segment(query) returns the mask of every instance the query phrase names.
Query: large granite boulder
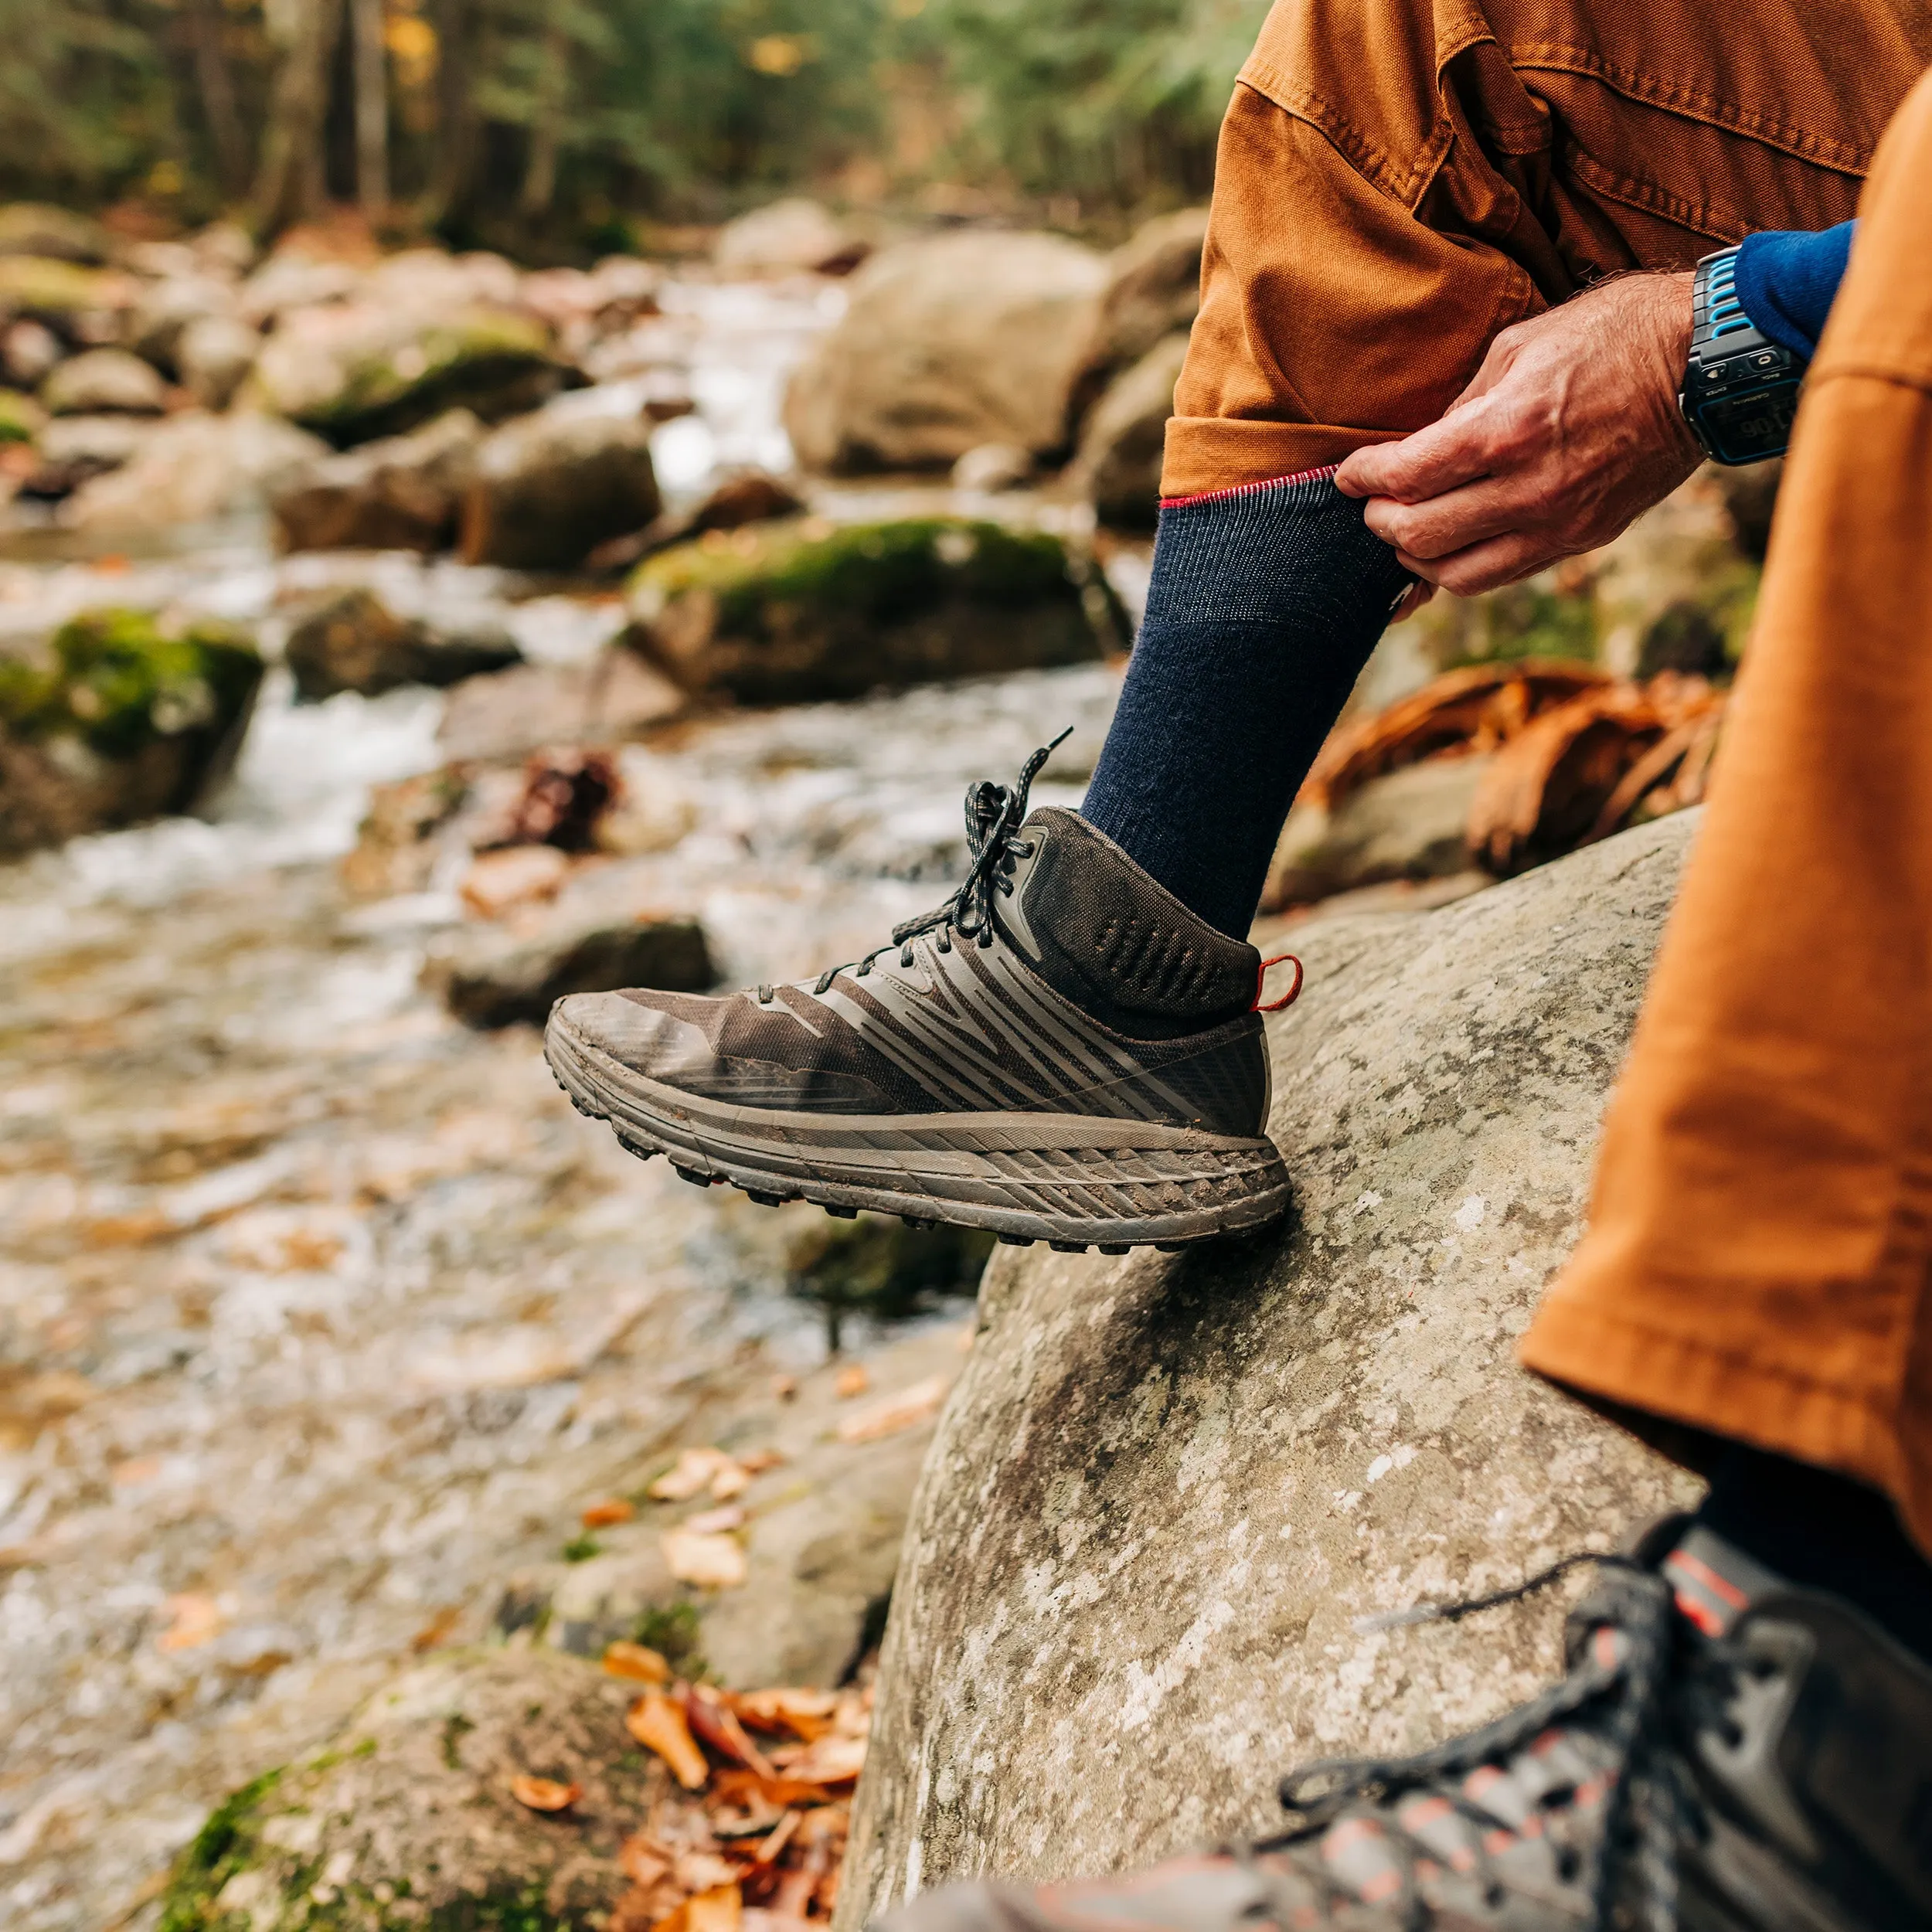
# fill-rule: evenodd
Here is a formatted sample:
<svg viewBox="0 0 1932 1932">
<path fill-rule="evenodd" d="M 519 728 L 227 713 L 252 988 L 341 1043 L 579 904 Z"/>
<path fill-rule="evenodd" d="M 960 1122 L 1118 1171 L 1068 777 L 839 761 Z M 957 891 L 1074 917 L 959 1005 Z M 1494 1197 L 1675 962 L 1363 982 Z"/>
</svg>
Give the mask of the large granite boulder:
<svg viewBox="0 0 1932 1932">
<path fill-rule="evenodd" d="M 263 671 L 253 640 L 219 624 L 165 627 L 146 612 L 106 610 L 80 615 L 46 638 L 10 645 L 0 655 L 0 856 L 188 808 L 226 772 L 240 745 Z"/>
<path fill-rule="evenodd" d="M 1198 311 L 1202 260 L 1209 212 L 1204 206 L 1184 209 L 1148 221 L 1108 260 L 1108 278 L 1077 386 L 1076 410 L 1080 413 L 1108 384 L 1172 333 L 1185 335 Z"/>
<path fill-rule="evenodd" d="M 954 519 L 923 519 L 835 528 L 805 519 L 716 532 L 649 560 L 632 577 L 633 641 L 691 695 L 764 705 L 853 697 L 872 689 L 1082 662 L 1126 638 L 1123 617 L 1100 573 L 1053 535 Z"/>
<path fill-rule="evenodd" d="M 1296 1762 L 1337 1753 L 1407 1753 L 1519 1701 L 1559 1668 L 1561 1591 L 1461 1622 L 1364 1631 L 1358 1618 L 1505 1586 L 1573 1549 L 1614 1546 L 1633 1526 L 1693 1498 L 1692 1478 L 1602 1419 L 1517 1369 L 1512 1346 L 1577 1230 L 1605 1094 L 1618 1066 L 1696 815 L 1689 814 L 1621 836 L 1488 893 L 1427 915 L 1355 915 L 1298 929 L 1309 991 L 1270 1028 L 1276 1098 L 1270 1130 L 1288 1151 L 1298 1201 L 1284 1228 L 1240 1244 L 1121 1258 L 1002 1251 L 981 1287 L 979 1338 L 944 1415 L 914 1505 L 884 1648 L 877 1716 L 837 1923 L 849 1929 L 906 1892 L 964 1873 L 1056 1874 L 1131 1868 L 1194 1842 L 1267 1828 L 1276 1777 Z"/>
<path fill-rule="evenodd" d="M 1039 457 L 1066 447 L 1073 386 L 1088 349 L 1107 272 L 1104 258 L 1073 242 L 1047 234 L 965 232 L 920 239 L 876 255 L 852 279 L 849 310 L 795 373 L 786 399 L 785 424 L 799 461 L 811 469 L 836 471 L 949 466 L 968 450 L 989 443 L 1014 444 Z"/>
<path fill-rule="evenodd" d="M 1076 469 L 1077 481 L 1093 505 L 1098 522 L 1113 529 L 1151 530 L 1157 524 L 1166 425 L 1172 413 L 1174 393 L 1189 345 L 1185 333 L 1165 336 L 1112 382 L 1094 407 L 1083 429 Z"/>
</svg>

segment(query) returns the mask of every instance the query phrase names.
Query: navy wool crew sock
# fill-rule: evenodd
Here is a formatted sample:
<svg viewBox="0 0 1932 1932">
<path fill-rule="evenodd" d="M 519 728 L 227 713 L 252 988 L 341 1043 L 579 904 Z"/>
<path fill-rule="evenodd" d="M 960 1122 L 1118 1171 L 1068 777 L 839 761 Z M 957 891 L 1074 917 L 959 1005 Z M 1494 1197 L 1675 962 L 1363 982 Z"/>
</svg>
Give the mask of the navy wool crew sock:
<svg viewBox="0 0 1932 1932">
<path fill-rule="evenodd" d="M 1081 812 L 1202 919 L 1235 938 L 1246 938 L 1288 808 L 1408 580 L 1391 548 L 1366 529 L 1361 503 L 1341 495 L 1327 470 L 1163 506 L 1146 611 L 1112 725 Z"/>
<path fill-rule="evenodd" d="M 1848 1477 L 1743 1445 L 1731 1444 L 1716 1464 L 1696 1520 L 1795 1585 L 1835 1594 L 1855 1604 L 1927 1665 L 1932 1665 L 1932 1563 L 1907 1536 L 1890 1502 L 1881 1494 Z"/>
</svg>

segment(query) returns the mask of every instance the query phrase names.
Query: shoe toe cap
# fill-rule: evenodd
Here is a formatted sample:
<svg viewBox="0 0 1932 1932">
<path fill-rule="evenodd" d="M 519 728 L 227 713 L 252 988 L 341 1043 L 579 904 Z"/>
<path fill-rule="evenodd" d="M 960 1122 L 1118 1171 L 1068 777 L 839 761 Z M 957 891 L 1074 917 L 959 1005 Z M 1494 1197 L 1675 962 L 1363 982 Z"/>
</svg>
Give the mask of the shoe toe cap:
<svg viewBox="0 0 1932 1932">
<path fill-rule="evenodd" d="M 572 1043 L 594 1048 L 627 1066 L 643 1071 L 702 1037 L 698 1028 L 648 1002 L 649 995 L 634 995 L 622 992 L 571 994 L 559 1000 L 551 1010 L 550 1032 Z"/>
</svg>

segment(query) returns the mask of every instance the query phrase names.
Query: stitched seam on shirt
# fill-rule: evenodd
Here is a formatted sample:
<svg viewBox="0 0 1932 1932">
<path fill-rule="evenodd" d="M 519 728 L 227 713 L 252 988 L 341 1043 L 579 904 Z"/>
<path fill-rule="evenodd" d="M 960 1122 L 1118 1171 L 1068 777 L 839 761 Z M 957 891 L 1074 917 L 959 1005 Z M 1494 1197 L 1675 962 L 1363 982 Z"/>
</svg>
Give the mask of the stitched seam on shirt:
<svg viewBox="0 0 1932 1932">
<path fill-rule="evenodd" d="M 1253 494 L 1333 478 L 1339 464 L 1331 464 L 1280 477 L 1184 496 L 1161 498 L 1162 509 L 1178 508 L 1235 498 Z"/>
<path fill-rule="evenodd" d="M 1630 98 L 1774 146 L 1815 164 L 1860 176 L 1869 172 L 1872 150 L 1841 141 L 1813 130 L 1804 129 L 1684 83 L 1670 82 L 1605 61 L 1590 49 L 1557 42 L 1527 42 L 1505 49 L 1512 66 L 1532 70 L 1563 71 L 1595 79 Z"/>
<path fill-rule="evenodd" d="M 1412 165 L 1406 168 L 1329 101 L 1302 83 L 1292 82 L 1270 66 L 1251 60 L 1239 77 L 1240 82 L 1284 112 L 1307 123 L 1329 141 L 1361 176 L 1390 198 L 1413 209 L 1452 143 L 1453 131 L 1446 115 L 1441 115 Z"/>
<path fill-rule="evenodd" d="M 1750 227 L 1742 218 L 1708 206 L 1694 204 L 1658 184 L 1616 173 L 1580 148 L 1572 148 L 1559 165 L 1606 199 L 1662 216 L 1696 234 L 1726 243 L 1740 240 Z"/>
</svg>

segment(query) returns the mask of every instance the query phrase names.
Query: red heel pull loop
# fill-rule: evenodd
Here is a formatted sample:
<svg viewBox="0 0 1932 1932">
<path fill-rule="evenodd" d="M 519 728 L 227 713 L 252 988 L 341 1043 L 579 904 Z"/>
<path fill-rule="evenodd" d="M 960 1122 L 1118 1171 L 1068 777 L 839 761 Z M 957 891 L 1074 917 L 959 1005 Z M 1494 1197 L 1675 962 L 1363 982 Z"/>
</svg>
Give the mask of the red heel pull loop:
<svg viewBox="0 0 1932 1932">
<path fill-rule="evenodd" d="M 1294 954 L 1286 954 L 1265 959 L 1260 964 L 1254 1010 L 1264 1014 L 1284 1010 L 1297 999 L 1303 988 L 1304 974 L 1301 961 Z M 1260 997 L 1265 987 L 1266 975 L 1270 968 L 1284 963 L 1294 968 L 1294 978 L 1289 990 L 1284 996 L 1264 1004 Z"/>
</svg>

